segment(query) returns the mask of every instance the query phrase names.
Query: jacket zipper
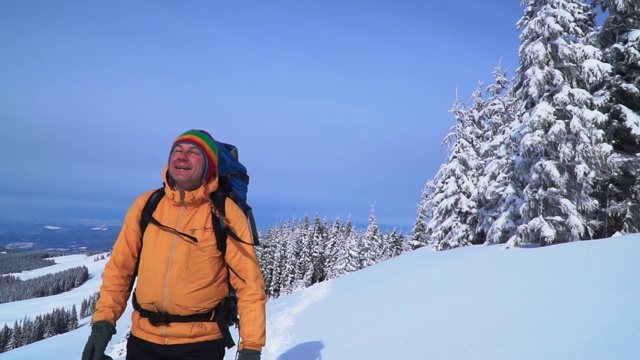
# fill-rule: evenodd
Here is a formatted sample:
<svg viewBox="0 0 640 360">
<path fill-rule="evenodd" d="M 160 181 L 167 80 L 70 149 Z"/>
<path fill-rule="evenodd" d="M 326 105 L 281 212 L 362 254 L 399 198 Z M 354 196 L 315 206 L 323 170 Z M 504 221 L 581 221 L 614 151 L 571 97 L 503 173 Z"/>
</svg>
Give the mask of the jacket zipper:
<svg viewBox="0 0 640 360">
<path fill-rule="evenodd" d="M 173 260 L 175 253 L 177 243 L 179 240 L 177 234 L 174 234 L 173 239 L 172 251 L 171 251 L 167 273 L 165 281 L 165 286 L 163 296 L 163 308 L 166 312 L 167 308 L 168 294 L 171 275 L 172 270 Z M 184 212 L 184 193 L 182 190 L 180 193 L 180 201 L 181 205 L 180 210 L 179 217 L 178 221 L 176 225 L 176 230 L 180 231 L 180 227 Z M 165 344 L 169 344 L 169 339 L 166 333 L 166 326 L 164 326 L 163 331 L 165 338 Z"/>
</svg>

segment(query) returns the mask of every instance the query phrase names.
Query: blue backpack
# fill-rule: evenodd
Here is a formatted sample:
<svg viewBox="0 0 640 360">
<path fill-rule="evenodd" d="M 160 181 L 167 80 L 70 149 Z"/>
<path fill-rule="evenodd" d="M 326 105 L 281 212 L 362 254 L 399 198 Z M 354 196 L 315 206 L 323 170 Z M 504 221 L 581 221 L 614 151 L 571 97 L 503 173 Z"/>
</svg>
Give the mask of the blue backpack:
<svg viewBox="0 0 640 360">
<path fill-rule="evenodd" d="M 234 201 L 246 215 L 248 220 L 254 245 L 259 245 L 259 237 L 253 214 L 252 209 L 247 203 L 247 197 L 249 178 L 246 167 L 239 161 L 238 150 L 234 145 L 224 143 L 216 141 L 219 149 L 219 162 L 218 166 L 219 186 L 218 190 L 213 194 L 214 198 L 218 196 L 223 198 L 228 197 Z M 220 205 L 214 201 L 215 206 L 225 215 L 224 210 L 224 203 Z"/>
</svg>

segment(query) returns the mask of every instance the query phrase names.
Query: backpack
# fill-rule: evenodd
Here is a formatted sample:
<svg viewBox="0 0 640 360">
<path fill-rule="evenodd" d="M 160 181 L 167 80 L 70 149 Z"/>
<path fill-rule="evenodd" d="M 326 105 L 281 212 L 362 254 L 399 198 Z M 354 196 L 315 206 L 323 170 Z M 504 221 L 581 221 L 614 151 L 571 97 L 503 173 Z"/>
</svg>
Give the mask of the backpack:
<svg viewBox="0 0 640 360">
<path fill-rule="evenodd" d="M 218 213 L 212 210 L 212 221 L 218 249 L 225 260 L 227 236 L 231 237 L 236 241 L 255 246 L 259 245 L 259 237 L 252 209 L 247 203 L 247 195 L 249 179 L 246 168 L 238 159 L 238 149 L 233 145 L 220 142 L 214 140 L 219 149 L 218 168 L 219 185 L 217 190 L 209 195 Z M 229 331 L 229 327 L 239 324 L 236 293 L 230 282 L 229 273 L 232 269 L 227 265 L 229 294 L 216 308 L 207 313 L 184 316 L 161 313 L 154 313 L 141 308 L 138 304 L 133 291 L 132 301 L 134 309 L 140 312 L 140 316 L 148 318 L 152 324 L 157 325 L 173 322 L 183 322 L 216 321 L 222 333 L 227 349 L 236 346 Z M 227 197 L 233 200 L 248 218 L 251 237 L 251 242 L 244 240 L 235 234 L 225 222 L 225 202 Z M 148 199 L 143 208 L 140 221 L 141 239 L 141 253 L 142 249 L 144 232 L 150 223 L 163 227 L 165 227 L 152 216 L 164 194 L 164 186 L 155 191 Z M 138 270 L 137 263 L 130 285 L 131 292 Z M 179 233 L 189 238 L 194 238 L 187 234 Z"/>
</svg>

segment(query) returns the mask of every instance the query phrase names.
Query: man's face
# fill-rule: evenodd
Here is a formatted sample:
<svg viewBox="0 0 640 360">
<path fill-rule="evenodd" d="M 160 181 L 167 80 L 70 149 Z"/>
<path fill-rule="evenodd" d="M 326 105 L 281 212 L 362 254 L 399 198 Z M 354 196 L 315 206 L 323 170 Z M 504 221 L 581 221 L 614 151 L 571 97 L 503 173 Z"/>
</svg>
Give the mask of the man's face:
<svg viewBox="0 0 640 360">
<path fill-rule="evenodd" d="M 182 143 L 175 146 L 171 153 L 169 161 L 169 173 L 175 182 L 176 187 L 180 190 L 189 191 L 197 189 L 201 184 L 205 166 L 205 158 L 201 151 L 194 145 L 187 143 Z"/>
</svg>

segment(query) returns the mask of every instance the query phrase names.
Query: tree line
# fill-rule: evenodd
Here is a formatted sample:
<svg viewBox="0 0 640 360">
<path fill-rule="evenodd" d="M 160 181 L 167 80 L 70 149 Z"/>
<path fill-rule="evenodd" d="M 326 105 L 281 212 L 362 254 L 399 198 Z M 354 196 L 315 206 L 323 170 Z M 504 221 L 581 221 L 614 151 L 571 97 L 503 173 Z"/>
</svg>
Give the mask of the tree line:
<svg viewBox="0 0 640 360">
<path fill-rule="evenodd" d="M 396 256 L 411 249 L 410 244 L 400 230 L 382 232 L 379 228 L 373 207 L 372 207 L 368 226 L 364 231 L 356 230 L 350 218 L 343 224 L 338 217 L 332 224 L 316 215 L 312 223 L 308 217 L 298 221 L 287 221 L 268 230 L 261 246 L 257 250 L 265 282 L 267 295 L 272 298 L 287 295 L 299 289 L 355 271 Z"/>
<path fill-rule="evenodd" d="M 519 66 L 511 79 L 500 64 L 493 71 L 493 83 L 487 86 L 481 82 L 468 101 L 456 100 L 451 111 L 456 122 L 443 143 L 448 146 L 448 157 L 424 189 L 412 233 L 415 244 L 433 244 L 438 251 L 475 244 L 505 244 L 510 247 L 534 244 L 541 246 L 583 240 L 606 238 L 614 235 L 640 232 L 640 6 L 638 0 L 594 0 L 588 3 L 578 0 L 525 0 L 523 15 L 515 26 L 520 31 Z M 597 16 L 604 19 L 600 25 L 596 21 Z"/>
<path fill-rule="evenodd" d="M 39 315 L 33 320 L 26 317 L 19 322 L 17 320 L 11 328 L 5 324 L 0 330 L 0 353 L 1 353 L 45 339 L 56 335 L 65 333 L 74 330 L 78 328 L 78 316 L 75 305 L 69 311 L 62 308 L 56 308 L 50 313 L 43 315 Z"/>
<path fill-rule="evenodd" d="M 68 291 L 79 286 L 85 282 L 89 276 L 88 269 L 85 265 L 68 269 L 60 272 L 26 280 L 22 280 L 15 276 L 11 275 L 0 276 L 0 303 L 4 303 L 30 299 L 54 295 Z"/>
<path fill-rule="evenodd" d="M 68 332 L 77 329 L 79 325 L 79 320 L 91 316 L 95 311 L 95 306 L 99 296 L 99 292 L 96 292 L 87 299 L 82 300 L 80 312 L 78 313 L 74 304 L 70 311 L 63 308 L 56 308 L 50 313 L 43 315 L 39 315 L 33 320 L 26 317 L 19 322 L 17 320 L 11 328 L 6 323 L 0 331 L 0 353 L 6 352 L 50 337 Z"/>
<path fill-rule="evenodd" d="M 0 255 L 0 275 L 23 272 L 54 265 L 56 264 L 52 257 L 60 256 L 62 254 L 45 251 L 15 252 L 4 250 Z"/>
</svg>

